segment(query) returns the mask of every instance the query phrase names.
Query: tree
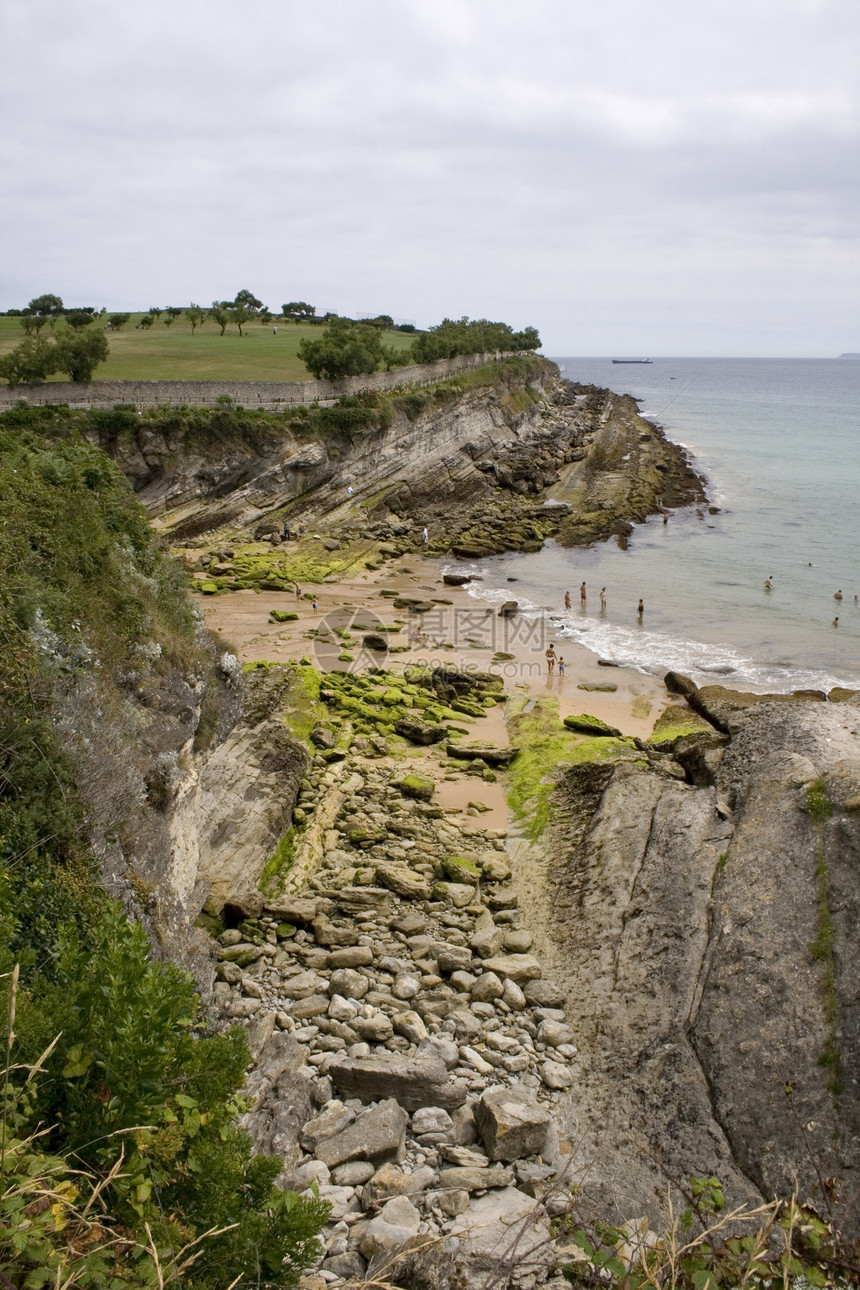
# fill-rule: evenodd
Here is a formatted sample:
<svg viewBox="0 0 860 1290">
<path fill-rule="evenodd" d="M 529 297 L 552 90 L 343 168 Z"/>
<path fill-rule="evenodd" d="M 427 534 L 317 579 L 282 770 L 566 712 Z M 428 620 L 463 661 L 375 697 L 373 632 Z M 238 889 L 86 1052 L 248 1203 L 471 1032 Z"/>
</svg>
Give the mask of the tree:
<svg viewBox="0 0 860 1290">
<path fill-rule="evenodd" d="M 168 307 L 165 311 L 168 316 L 164 320 L 164 325 L 169 328 L 183 312 L 182 308 L 176 307 Z"/>
<path fill-rule="evenodd" d="M 148 313 L 152 315 L 156 318 L 160 318 L 161 313 L 165 311 L 160 307 L 149 307 Z"/>
<path fill-rule="evenodd" d="M 222 302 L 214 301 L 208 315 L 220 326 L 220 333 L 223 337 L 227 326 L 231 320 L 229 305 Z"/>
<path fill-rule="evenodd" d="M 298 349 L 298 355 L 315 377 L 333 379 L 374 372 L 385 359 L 379 331 L 375 328 L 335 316 L 330 320 L 319 341 L 301 340 Z"/>
<path fill-rule="evenodd" d="M 80 335 L 67 333 L 58 340 L 53 348 L 57 350 L 55 370 L 65 371 L 72 382 L 89 382 L 97 365 L 109 356 L 108 340 L 101 329 Z"/>
<path fill-rule="evenodd" d="M 93 315 L 92 311 L 84 309 L 69 310 L 64 316 L 66 323 L 75 331 L 80 331 L 89 326 L 93 319 Z"/>
<path fill-rule="evenodd" d="M 129 321 L 130 313 L 114 313 L 109 316 L 108 325 L 112 331 L 120 331 L 126 324 Z"/>
<path fill-rule="evenodd" d="M 44 294 L 31 300 L 27 307 L 28 311 L 34 314 L 49 316 L 56 316 L 64 312 L 63 300 L 58 296 L 53 294 Z"/>
<path fill-rule="evenodd" d="M 155 320 L 151 313 L 149 313 L 142 316 L 137 326 L 142 329 L 147 329 L 151 328 Z"/>
<path fill-rule="evenodd" d="M 39 337 L 25 340 L 0 359 L 0 377 L 5 378 L 11 388 L 23 384 L 41 384 L 45 378 L 56 370 L 56 352 L 57 346 Z"/>
<path fill-rule="evenodd" d="M 203 324 L 207 315 L 206 310 L 193 302 L 184 312 L 191 322 L 192 336 L 196 331 L 197 327 Z"/>
<path fill-rule="evenodd" d="M 256 312 L 264 308 L 262 301 L 247 289 L 239 290 L 232 304 L 236 307 L 244 307 L 254 312 Z"/>
<path fill-rule="evenodd" d="M 287 320 L 293 320 L 298 324 L 314 317 L 316 313 L 316 308 L 304 301 L 293 301 L 282 305 L 282 315 Z"/>
<path fill-rule="evenodd" d="M 21 316 L 21 325 L 27 336 L 38 333 L 43 326 L 50 320 L 48 314 L 25 314 Z"/>
</svg>

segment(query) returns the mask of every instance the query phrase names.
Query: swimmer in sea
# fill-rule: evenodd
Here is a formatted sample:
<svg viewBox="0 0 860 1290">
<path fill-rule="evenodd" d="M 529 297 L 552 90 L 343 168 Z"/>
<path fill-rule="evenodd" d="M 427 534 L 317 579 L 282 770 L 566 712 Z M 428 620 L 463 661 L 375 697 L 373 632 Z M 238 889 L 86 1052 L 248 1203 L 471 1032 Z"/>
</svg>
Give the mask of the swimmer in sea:
<svg viewBox="0 0 860 1290">
<path fill-rule="evenodd" d="M 644 601 L 640 598 L 638 603 L 637 610 L 637 615 L 640 621 L 641 621 L 644 611 Z"/>
<path fill-rule="evenodd" d="M 840 588 L 834 595 L 834 600 L 841 601 L 843 598 L 843 594 Z"/>
<path fill-rule="evenodd" d="M 603 612 L 606 608 L 606 588 L 605 586 L 600 589 L 600 607 Z"/>
<path fill-rule="evenodd" d="M 764 589 L 768 590 L 772 589 L 773 585 L 773 575 L 769 575 L 765 580 L 764 585 Z"/>
<path fill-rule="evenodd" d="M 832 626 L 837 627 L 838 627 L 839 623 L 839 618 L 837 615 L 832 622 Z"/>
<path fill-rule="evenodd" d="M 585 604 L 587 599 L 586 588 L 586 583 L 587 582 L 583 581 L 580 586 L 580 596 L 581 604 Z"/>
<path fill-rule="evenodd" d="M 569 591 L 565 591 L 564 603 L 565 609 L 571 609 L 571 599 Z"/>
</svg>

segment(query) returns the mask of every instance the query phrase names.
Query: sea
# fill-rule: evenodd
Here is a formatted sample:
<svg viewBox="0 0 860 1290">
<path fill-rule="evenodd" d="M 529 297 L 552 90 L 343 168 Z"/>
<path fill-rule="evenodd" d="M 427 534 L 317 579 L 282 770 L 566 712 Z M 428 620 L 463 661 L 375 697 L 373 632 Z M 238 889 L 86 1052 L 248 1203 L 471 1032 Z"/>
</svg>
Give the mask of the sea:
<svg viewBox="0 0 860 1290">
<path fill-rule="evenodd" d="M 645 417 L 660 425 L 671 440 L 684 445 L 705 482 L 708 506 L 672 511 L 665 526 L 659 515 L 636 527 L 625 551 L 613 540 L 587 548 L 565 549 L 550 541 L 536 554 L 513 553 L 449 567 L 479 574 L 470 594 L 491 605 L 516 598 L 526 619 L 541 620 L 554 641 L 574 640 L 601 657 L 655 676 L 676 669 L 703 683 L 720 683 L 761 692 L 860 684 L 860 359 L 659 358 L 650 364 L 613 365 L 609 358 L 555 358 L 565 378 L 633 395 Z M 600 611 L 599 588 L 606 587 L 606 610 Z M 587 603 L 580 605 L 579 586 L 586 581 Z M 571 593 L 572 609 L 564 611 L 564 592 Z M 636 612 L 640 598 L 645 602 L 641 621 Z"/>
</svg>

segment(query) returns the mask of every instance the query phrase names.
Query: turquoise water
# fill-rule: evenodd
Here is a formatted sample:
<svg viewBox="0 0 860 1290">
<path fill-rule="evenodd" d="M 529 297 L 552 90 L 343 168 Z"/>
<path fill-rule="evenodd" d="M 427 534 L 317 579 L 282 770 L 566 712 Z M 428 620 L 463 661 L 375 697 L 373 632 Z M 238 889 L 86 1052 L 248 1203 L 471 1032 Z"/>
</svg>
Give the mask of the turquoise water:
<svg viewBox="0 0 860 1290">
<path fill-rule="evenodd" d="M 516 597 L 527 613 L 547 616 L 554 636 L 574 639 L 599 655 L 658 675 L 673 667 L 704 681 L 723 678 L 728 685 L 780 690 L 860 683 L 860 505 L 860 360 L 655 359 L 651 366 L 613 366 L 609 359 L 559 358 L 568 379 L 604 386 L 639 398 L 641 411 L 664 427 L 668 437 L 687 446 L 719 513 L 675 511 L 665 527 L 658 518 L 636 528 L 626 552 L 611 541 L 586 550 L 565 550 L 551 543 L 537 555 L 508 555 L 479 562 L 483 580 L 472 593 L 491 602 Z M 584 578 L 588 593 L 586 608 L 580 608 L 578 587 Z M 607 611 L 599 612 L 599 589 L 607 587 Z M 564 590 L 570 590 L 574 609 L 563 612 Z M 640 596 L 646 603 L 641 625 L 635 611 Z M 773 575 L 773 591 L 762 588 L 767 575 Z"/>
</svg>

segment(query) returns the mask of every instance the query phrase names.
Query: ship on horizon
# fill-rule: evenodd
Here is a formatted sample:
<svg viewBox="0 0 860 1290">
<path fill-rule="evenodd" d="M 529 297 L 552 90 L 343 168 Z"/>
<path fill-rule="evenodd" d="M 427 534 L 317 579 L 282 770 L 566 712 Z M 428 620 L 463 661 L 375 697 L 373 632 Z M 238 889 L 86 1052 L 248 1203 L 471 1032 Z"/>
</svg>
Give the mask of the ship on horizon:
<svg viewBox="0 0 860 1290">
<path fill-rule="evenodd" d="M 610 361 L 614 364 L 628 364 L 647 365 L 652 364 L 652 360 L 649 358 L 615 358 Z"/>
</svg>

